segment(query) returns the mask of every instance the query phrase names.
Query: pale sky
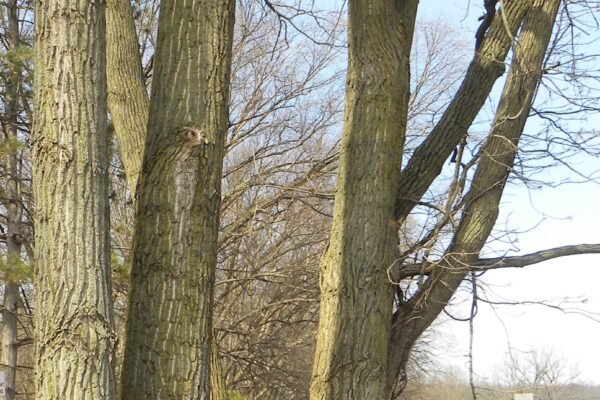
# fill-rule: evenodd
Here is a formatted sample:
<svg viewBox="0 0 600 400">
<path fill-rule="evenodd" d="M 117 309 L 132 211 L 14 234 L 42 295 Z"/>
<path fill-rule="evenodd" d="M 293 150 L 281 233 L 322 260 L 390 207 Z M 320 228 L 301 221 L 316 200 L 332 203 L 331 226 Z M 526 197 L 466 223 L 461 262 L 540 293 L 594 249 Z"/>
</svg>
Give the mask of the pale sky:
<svg viewBox="0 0 600 400">
<path fill-rule="evenodd" d="M 600 323 L 578 314 L 567 314 L 538 305 L 496 307 L 496 312 L 482 303 L 475 321 L 475 371 L 482 376 L 489 376 L 505 358 L 510 344 L 514 349 L 524 351 L 548 348 L 564 358 L 568 363 L 577 364 L 582 380 L 600 384 Z M 511 221 L 519 221 L 523 227 L 534 225 L 542 216 L 536 209 L 552 216 L 571 217 L 563 220 L 548 219 L 533 231 L 519 235 L 519 246 L 524 253 L 562 245 L 582 243 L 600 243 L 600 213 L 597 206 L 600 195 L 600 186 L 595 184 L 565 186 L 560 188 L 543 190 L 534 194 L 534 210 L 525 191 L 513 191 L 514 195 L 508 197 L 502 218 L 506 219 L 509 209 Z M 537 301 L 558 299 L 552 303 L 558 304 L 560 298 L 588 298 L 585 304 L 564 304 L 567 309 L 581 308 L 594 313 L 600 313 L 600 293 L 597 286 L 600 281 L 600 255 L 583 255 L 557 259 L 518 270 L 493 271 L 486 274 L 484 280 L 495 294 L 496 300 L 507 299 L 518 301 Z M 462 367 L 466 367 L 469 336 L 467 323 L 447 322 L 439 330 L 449 334 L 447 340 L 457 345 L 457 350 L 445 361 Z M 600 320 L 600 315 L 594 316 Z"/>
</svg>

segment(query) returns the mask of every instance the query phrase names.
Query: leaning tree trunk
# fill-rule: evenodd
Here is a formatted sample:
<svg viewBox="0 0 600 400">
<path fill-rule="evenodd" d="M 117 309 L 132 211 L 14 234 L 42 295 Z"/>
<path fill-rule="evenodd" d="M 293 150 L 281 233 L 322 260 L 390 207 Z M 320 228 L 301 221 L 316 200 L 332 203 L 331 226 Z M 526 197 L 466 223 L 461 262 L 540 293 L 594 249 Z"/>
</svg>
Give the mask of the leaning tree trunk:
<svg viewBox="0 0 600 400">
<path fill-rule="evenodd" d="M 349 64 L 346 91 L 346 106 L 332 230 L 328 249 L 321 266 L 321 292 L 320 315 L 310 395 L 311 400 L 384 399 L 388 393 L 387 370 L 389 355 L 388 343 L 392 307 L 393 287 L 388 281 L 386 272 L 398 255 L 396 225 L 394 221 L 394 203 L 400 171 L 405 134 L 409 93 L 409 59 L 417 1 L 353 0 L 349 2 Z"/>
<path fill-rule="evenodd" d="M 123 399 L 208 399 L 211 395 L 210 387 L 212 331 L 212 306 L 218 230 L 222 164 L 228 121 L 229 81 L 235 1 L 231 0 L 202 0 L 191 2 L 183 0 L 164 0 L 161 4 L 148 132 L 142 170 L 138 185 L 136 220 L 123 378 Z"/>
<path fill-rule="evenodd" d="M 7 256 L 7 267 L 4 272 L 5 282 L 2 315 L 2 352 L 0 361 L 5 374 L 5 400 L 14 400 L 16 393 L 17 356 L 18 352 L 18 319 L 19 289 L 21 250 L 21 230 L 23 210 L 20 194 L 19 150 L 10 144 L 17 142 L 19 93 L 21 85 L 21 66 L 16 62 L 11 67 L 6 77 L 4 104 L 5 112 L 5 140 L 9 143 L 8 149 L 12 149 L 7 156 L 6 165 L 8 174 L 6 191 L 7 199 L 6 212 L 7 226 L 6 234 Z M 10 0 L 5 4 L 9 33 L 6 38 L 8 50 L 14 52 L 19 51 L 20 41 L 18 10 L 17 0 Z"/>
<path fill-rule="evenodd" d="M 36 21 L 34 101 L 35 109 L 32 134 L 33 192 L 36 203 L 34 260 L 36 296 L 35 318 L 36 336 L 36 399 L 114 399 L 114 375 L 111 363 L 115 339 L 111 293 L 108 224 L 105 54 L 104 37 L 104 1 L 38 0 L 35 7 Z"/>
<path fill-rule="evenodd" d="M 508 77 L 503 90 L 492 128 L 481 151 L 481 156 L 469 191 L 464 200 L 465 205 L 458 228 L 444 256 L 429 274 L 429 278 L 410 302 L 400 305 L 392 330 L 392 360 L 389 368 L 391 380 L 396 378 L 405 369 L 411 349 L 421 334 L 436 318 L 446 305 L 469 272 L 469 266 L 474 265 L 496 222 L 501 197 L 517 153 L 519 140 L 523 132 L 542 74 L 543 63 L 561 0 L 535 0 L 525 18 Z"/>
<path fill-rule="evenodd" d="M 132 14 L 131 4 L 129 0 L 107 0 L 106 19 L 107 63 L 108 105 L 119 146 L 121 158 L 132 198 L 135 198 L 135 192 L 142 163 L 148 120 L 149 99 L 142 73 L 141 57 Z"/>
<path fill-rule="evenodd" d="M 414 207 L 441 172 L 450 155 L 460 143 L 488 98 L 496 80 L 505 73 L 505 58 L 513 45 L 513 39 L 521 26 L 524 16 L 531 5 L 532 0 L 503 0 L 501 9 L 495 16 L 475 53 L 460 87 L 440 119 L 425 140 L 419 145 L 401 173 L 396 202 L 396 219 L 403 222 Z"/>
</svg>

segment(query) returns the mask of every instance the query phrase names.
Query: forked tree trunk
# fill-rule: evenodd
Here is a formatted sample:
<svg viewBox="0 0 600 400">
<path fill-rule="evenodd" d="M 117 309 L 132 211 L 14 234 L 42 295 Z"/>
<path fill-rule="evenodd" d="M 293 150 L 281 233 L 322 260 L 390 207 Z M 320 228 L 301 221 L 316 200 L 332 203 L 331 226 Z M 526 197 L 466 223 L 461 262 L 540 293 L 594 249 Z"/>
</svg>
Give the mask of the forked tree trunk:
<svg viewBox="0 0 600 400">
<path fill-rule="evenodd" d="M 400 306 L 392 331 L 391 353 L 395 356 L 390 364 L 390 379 L 394 379 L 405 369 L 411 349 L 421 334 L 438 316 L 469 272 L 467 267 L 475 263 L 495 224 L 504 187 L 511 172 L 518 149 L 518 144 L 531 108 L 536 90 L 542 76 L 543 63 L 561 0 L 535 0 L 525 18 L 507 80 L 504 87 L 491 131 L 481 151 L 481 156 L 468 193 L 465 198 L 465 207 L 456 233 L 443 258 L 429 276 L 428 280 L 410 302 Z"/>
<path fill-rule="evenodd" d="M 147 141 L 137 196 L 137 208 L 123 378 L 123 399 L 210 399 L 210 386 L 212 331 L 212 306 L 218 230 L 222 163 L 228 122 L 229 81 L 235 1 L 231 0 L 165 0 L 161 5 Z"/>
<path fill-rule="evenodd" d="M 111 364 L 115 342 L 110 275 L 107 179 L 106 95 L 104 29 L 104 1 L 38 0 L 35 5 L 36 20 L 34 101 L 35 109 L 32 134 L 33 192 L 36 201 L 34 258 L 36 297 L 35 317 L 36 349 L 36 400 L 114 399 L 114 374 Z"/>
<path fill-rule="evenodd" d="M 135 192 L 139 175 L 141 170 L 146 137 L 148 118 L 149 100 L 142 74 L 142 67 L 137 38 L 134 25 L 131 6 L 129 0 L 107 0 L 107 9 L 106 13 L 107 25 L 107 63 L 108 105 L 119 146 L 120 152 L 132 198 L 135 198 Z M 213 344 L 212 370 L 211 374 L 212 378 L 213 399 L 220 400 L 227 400 L 227 390 L 221 372 L 216 344 Z"/>
<path fill-rule="evenodd" d="M 321 266 L 321 295 L 319 324 L 310 395 L 311 400 L 360 400 L 385 399 L 388 393 L 387 370 L 390 355 L 388 348 L 392 307 L 393 287 L 388 280 L 386 272 L 398 256 L 397 227 L 394 221 L 394 208 L 404 144 L 409 92 L 409 60 L 417 1 L 351 0 L 349 4 L 349 63 L 346 90 L 346 106 L 335 201 L 333 226 L 328 249 Z"/>
<path fill-rule="evenodd" d="M 389 21 L 373 19 L 382 5 L 374 1 L 350 2 L 350 61 L 345 121 L 333 225 L 330 244 L 322 265 L 322 284 L 321 316 L 310 399 L 385 399 L 390 397 L 392 385 L 406 365 L 410 350 L 423 331 L 437 316 L 466 274 L 464 265 L 476 259 L 495 222 L 497 206 L 509 168 L 513 163 L 518 141 L 541 74 L 541 67 L 559 2 L 508 0 L 502 3 L 507 8 L 497 15 L 481 43 L 460 90 L 436 128 L 417 151 L 400 176 L 399 169 L 403 140 L 391 141 L 391 127 L 404 127 L 400 112 L 390 112 L 389 104 L 400 105 L 402 101 L 391 101 L 398 88 L 392 85 L 408 75 L 397 70 L 393 80 L 391 70 L 381 70 L 387 63 L 383 55 L 393 54 L 396 43 L 385 29 L 395 25 Z M 495 80 L 503 71 L 502 62 L 511 45 L 511 40 L 533 2 L 534 10 L 528 13 L 519 44 L 521 65 L 513 63 L 494 126 L 475 177 L 459 229 L 441 267 L 432 273 L 422 289 L 410 302 L 398 304 L 392 321 L 392 293 L 387 274 L 398 270 L 394 221 L 402 221 L 438 174 L 445 160 L 467 130 Z M 400 22 L 406 22 L 388 6 L 385 14 Z M 396 195 L 396 209 L 390 213 L 390 196 Z M 396 2 L 396 7 L 407 7 L 410 2 Z M 361 33 L 370 30 L 372 34 L 361 37 Z M 379 372 L 388 369 L 388 377 Z M 371 84 L 360 85 L 361 79 Z"/>
</svg>

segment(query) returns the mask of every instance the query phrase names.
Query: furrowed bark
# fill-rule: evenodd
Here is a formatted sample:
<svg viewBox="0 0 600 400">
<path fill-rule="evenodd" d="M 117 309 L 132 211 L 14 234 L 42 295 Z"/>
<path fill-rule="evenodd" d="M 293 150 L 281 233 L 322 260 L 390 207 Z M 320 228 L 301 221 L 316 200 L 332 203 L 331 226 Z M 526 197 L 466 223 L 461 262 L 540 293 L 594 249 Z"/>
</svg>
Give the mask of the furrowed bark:
<svg viewBox="0 0 600 400">
<path fill-rule="evenodd" d="M 106 18 L 107 22 L 107 66 L 108 104 L 112 119 L 128 184 L 130 189 L 131 197 L 135 199 L 135 192 L 142 164 L 147 128 L 148 119 L 149 99 L 142 73 L 142 66 L 135 29 L 130 2 L 126 0 L 107 0 Z M 213 376 L 213 393 L 215 398 L 226 399 L 227 393 L 222 376 Z M 220 373 L 219 361 L 218 357 L 212 357 L 214 373 Z"/>
<path fill-rule="evenodd" d="M 334 219 L 328 249 L 321 266 L 321 295 L 319 324 L 310 395 L 311 400 L 385 399 L 388 391 L 387 373 L 390 318 L 392 308 L 393 286 L 388 282 L 386 270 L 397 256 L 396 226 L 394 222 L 394 201 L 398 186 L 405 132 L 409 94 L 409 57 L 417 5 L 416 1 L 392 2 L 385 0 L 349 1 L 349 64 L 346 91 L 346 108 L 340 155 L 340 163 L 334 209 Z"/>
<path fill-rule="evenodd" d="M 131 7 L 129 0 L 107 0 L 106 22 L 108 105 L 119 146 L 121 159 L 124 167 L 132 198 L 135 198 L 135 192 L 139 175 L 141 169 L 148 119 L 149 100 L 143 77 L 141 60 Z"/>
<path fill-rule="evenodd" d="M 488 32 L 470 64 L 464 79 L 452 101 L 432 131 L 425 140 L 415 151 L 400 176 L 400 183 L 397 195 L 395 213 L 397 220 L 404 220 L 441 171 L 448 158 L 464 136 L 484 104 L 495 82 L 505 71 L 504 61 L 512 45 L 512 41 L 522 23 L 523 18 L 530 6 L 532 0 L 504 0 L 502 3 L 506 9 L 496 14 Z M 503 20 L 504 16 L 510 29 L 510 35 Z"/>
<path fill-rule="evenodd" d="M 219 351 L 218 352 L 217 342 L 213 339 L 212 341 L 210 366 L 211 370 L 210 374 L 211 396 L 210 398 L 213 400 L 229 400 L 229 396 L 226 387 L 220 360 Z M 213 338 L 216 336 L 213 330 Z"/>
<path fill-rule="evenodd" d="M 224 142 L 228 125 L 229 79 L 235 2 L 231 0 L 167 0 L 161 5 L 149 123 L 143 166 L 138 187 L 136 220 L 123 378 L 123 399 L 207 399 L 211 397 L 210 382 L 210 366 L 212 335 L 212 303 L 219 217 L 220 191 Z"/>
<path fill-rule="evenodd" d="M 5 400 L 14 400 L 16 393 L 16 382 L 18 343 L 17 331 L 18 325 L 19 283 L 20 276 L 12 272 L 18 269 L 18 265 L 21 258 L 21 225 L 23 210 L 20 194 L 19 173 L 19 151 L 15 149 L 7 155 L 6 165 L 8 174 L 7 191 L 8 202 L 6 209 L 7 229 L 6 233 L 7 255 L 7 269 L 5 273 L 5 282 L 2 315 L 2 355 L 0 360 L 5 374 Z M 4 106 L 5 110 L 5 139 L 8 143 L 17 141 L 18 111 L 19 94 L 21 85 L 21 66 L 16 64 L 11 66 L 5 86 Z M 16 0 L 10 0 L 5 4 L 9 30 L 9 34 L 6 38 L 8 50 L 16 52 L 19 48 L 20 42 L 18 11 L 18 5 Z"/>
<path fill-rule="evenodd" d="M 36 349 L 36 399 L 114 399 L 114 373 L 111 365 L 115 339 L 111 291 L 109 246 L 107 164 L 105 55 L 104 36 L 104 1 L 38 0 L 35 5 L 36 20 L 35 61 L 37 66 L 34 84 L 34 114 L 32 134 L 33 192 L 36 201 L 34 258 L 36 297 L 35 317 Z"/>
<path fill-rule="evenodd" d="M 492 129 L 482 149 L 482 154 L 469 191 L 465 200 L 466 205 L 456 233 L 447 251 L 422 287 L 409 303 L 400 306 L 392 328 L 392 346 L 393 358 L 390 364 L 390 380 L 401 374 L 408 359 L 410 350 L 420 335 L 435 319 L 443 309 L 467 274 L 469 269 L 464 267 L 475 263 L 497 219 L 500 199 L 517 152 L 519 139 L 523 131 L 542 72 L 542 66 L 559 6 L 561 0 L 535 0 L 525 19 L 518 46 L 501 98 Z"/>
</svg>

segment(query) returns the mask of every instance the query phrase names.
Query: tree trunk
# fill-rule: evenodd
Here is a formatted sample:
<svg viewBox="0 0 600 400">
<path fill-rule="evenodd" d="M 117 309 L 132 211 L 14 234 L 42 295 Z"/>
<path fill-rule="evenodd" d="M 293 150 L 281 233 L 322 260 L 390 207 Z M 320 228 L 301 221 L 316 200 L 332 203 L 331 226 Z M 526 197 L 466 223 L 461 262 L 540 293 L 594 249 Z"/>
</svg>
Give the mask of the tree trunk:
<svg viewBox="0 0 600 400">
<path fill-rule="evenodd" d="M 385 399 L 388 391 L 387 374 L 389 333 L 392 310 L 393 287 L 388 280 L 386 271 L 398 256 L 396 226 L 394 216 L 394 202 L 397 191 L 404 143 L 409 93 L 409 57 L 417 5 L 417 1 L 354 0 L 349 2 L 349 63 L 346 90 L 346 106 L 332 230 L 328 249 L 321 266 L 321 294 L 319 326 L 310 395 L 311 400 Z"/>
<path fill-rule="evenodd" d="M 2 343 L 2 368 L 5 373 L 5 385 L 6 391 L 5 400 L 14 400 L 16 392 L 16 383 L 17 361 L 18 348 L 17 337 L 19 292 L 19 284 L 11 281 L 6 281 L 5 285 L 2 316 L 3 320 Z"/>
<path fill-rule="evenodd" d="M 561 0 L 535 0 L 525 19 L 511 67 L 489 136 L 481 151 L 481 157 L 469 191 L 465 198 L 465 207 L 456 233 L 447 251 L 427 280 L 410 302 L 400 306 L 392 330 L 392 352 L 394 356 L 390 365 L 390 379 L 395 379 L 405 368 L 411 349 L 418 338 L 441 312 L 470 270 L 465 267 L 475 263 L 496 222 L 500 201 L 506 181 L 512 169 L 518 146 L 542 73 L 542 68 L 557 13 Z"/>
<path fill-rule="evenodd" d="M 7 170 L 8 174 L 7 191 L 8 203 L 6 207 L 7 231 L 7 268 L 5 272 L 5 283 L 2 316 L 3 325 L 2 330 L 2 355 L 1 362 L 5 375 L 5 400 L 14 400 L 16 393 L 16 379 L 18 346 L 17 337 L 19 293 L 19 268 L 21 257 L 21 247 L 20 238 L 23 209 L 20 195 L 19 150 L 15 149 L 7 155 Z M 5 110 L 6 124 L 5 141 L 10 142 L 17 142 L 18 110 L 19 95 L 21 84 L 21 66 L 15 63 L 11 68 L 7 77 L 5 97 Z M 17 52 L 20 45 L 18 11 L 18 5 L 16 0 L 9 0 L 6 4 L 9 33 L 6 38 L 8 50 Z"/>
<path fill-rule="evenodd" d="M 135 192 L 139 175 L 141 169 L 148 121 L 149 100 L 142 74 L 141 58 L 132 13 L 132 9 L 129 0 L 107 0 L 106 21 L 107 62 L 108 105 L 118 142 L 121 156 L 132 198 L 135 198 Z"/>
<path fill-rule="evenodd" d="M 126 0 L 107 0 L 106 18 L 107 22 L 107 64 L 108 104 L 119 145 L 120 152 L 132 198 L 135 198 L 135 192 L 139 175 L 141 170 L 147 130 L 149 100 L 142 74 L 142 67 L 130 2 Z M 220 373 L 219 359 L 217 353 L 211 358 L 212 366 L 212 377 L 213 399 L 227 399 L 227 392 L 223 378 L 215 375 Z M 213 351 L 216 350 L 216 342 L 213 346 Z"/>
<path fill-rule="evenodd" d="M 476 51 L 458 91 L 438 122 L 426 139 L 416 150 L 401 174 L 396 203 L 396 219 L 403 221 L 440 173 L 449 156 L 457 147 L 488 98 L 495 82 L 505 71 L 504 61 L 513 43 L 513 38 L 517 33 L 532 0 L 504 0 L 502 4 L 504 8 L 495 16 L 483 41 Z"/>
<path fill-rule="evenodd" d="M 229 400 L 229 394 L 228 394 L 221 366 L 221 362 L 218 349 L 217 342 L 214 340 L 215 334 L 213 330 L 213 338 L 211 348 L 211 374 L 210 372 L 211 398 L 213 400 Z"/>
<path fill-rule="evenodd" d="M 189 3 L 182 0 L 166 0 L 161 5 L 148 134 L 138 189 L 135 235 L 123 374 L 123 399 L 209 399 L 211 395 L 210 384 L 212 329 L 212 306 L 218 230 L 222 164 L 228 121 L 229 81 L 235 1 L 231 0 L 205 0 Z"/>
<path fill-rule="evenodd" d="M 115 341 L 110 274 L 107 176 L 106 97 L 104 27 L 104 1 L 37 0 L 35 9 L 36 21 L 35 62 L 37 66 L 34 85 L 34 101 L 35 109 L 32 134 L 33 192 L 36 201 L 34 258 L 36 297 L 35 317 L 36 339 L 36 399 L 114 399 L 114 373 L 111 365 Z"/>
</svg>

